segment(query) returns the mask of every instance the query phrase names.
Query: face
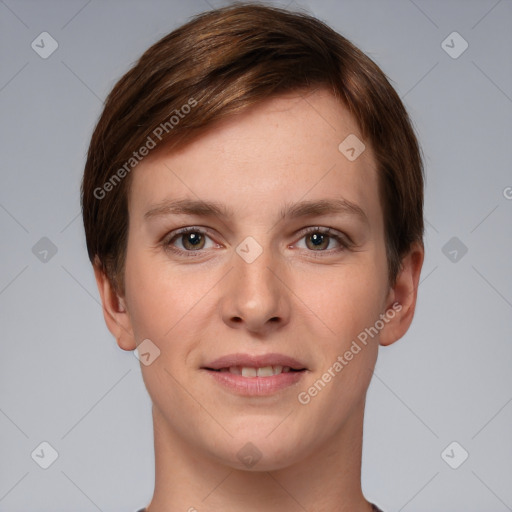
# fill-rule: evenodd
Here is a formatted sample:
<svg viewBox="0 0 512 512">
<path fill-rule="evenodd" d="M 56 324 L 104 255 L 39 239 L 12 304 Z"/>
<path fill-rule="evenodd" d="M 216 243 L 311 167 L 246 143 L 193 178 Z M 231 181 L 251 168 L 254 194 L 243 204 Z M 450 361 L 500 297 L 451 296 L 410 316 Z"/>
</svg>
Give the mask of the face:
<svg viewBox="0 0 512 512">
<path fill-rule="evenodd" d="M 363 140 L 355 120 L 328 92 L 319 89 L 303 98 L 298 94 L 279 96 L 219 125 L 178 151 L 146 158 L 134 169 L 129 197 L 129 228 L 125 272 L 123 348 L 133 348 L 144 340 L 161 353 L 148 365 L 141 365 L 144 381 L 157 413 L 160 431 L 191 450 L 234 467 L 244 468 L 239 450 L 250 441 L 263 456 L 257 469 L 279 469 L 317 452 L 337 438 L 354 415 L 360 413 L 375 362 L 380 335 L 397 319 L 389 313 L 395 296 L 388 283 L 383 218 L 379 199 L 376 166 L 369 143 L 356 159 L 350 149 L 340 144 L 349 134 Z"/>
</svg>

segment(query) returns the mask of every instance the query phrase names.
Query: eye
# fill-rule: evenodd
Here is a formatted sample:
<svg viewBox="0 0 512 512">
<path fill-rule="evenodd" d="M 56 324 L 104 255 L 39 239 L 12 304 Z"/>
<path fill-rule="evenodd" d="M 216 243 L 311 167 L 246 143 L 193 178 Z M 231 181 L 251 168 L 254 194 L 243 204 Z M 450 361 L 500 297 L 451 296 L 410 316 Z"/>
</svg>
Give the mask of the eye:
<svg viewBox="0 0 512 512">
<path fill-rule="evenodd" d="M 207 231 L 203 228 L 192 226 L 172 232 L 161 242 L 165 249 L 184 256 L 200 256 L 204 250 L 222 246 L 212 240 Z M 302 231 L 300 241 L 305 240 L 305 249 L 309 252 L 324 253 L 330 254 L 342 251 L 350 248 L 352 243 L 348 236 L 342 233 L 329 228 L 321 227 L 310 227 Z M 302 249 L 304 246 L 300 247 L 300 243 L 296 245 Z"/>
<path fill-rule="evenodd" d="M 205 230 L 197 227 L 187 227 L 171 233 L 163 242 L 165 248 L 181 254 L 184 253 L 191 253 L 205 249 L 211 248 L 218 245 L 213 242 Z M 211 240 L 211 244 L 207 245 L 207 240 Z"/>
<path fill-rule="evenodd" d="M 302 233 L 301 240 L 305 238 L 305 245 L 308 250 L 315 252 L 322 252 L 341 251 L 350 247 L 351 243 L 347 236 L 341 233 L 335 231 L 330 228 L 317 227 L 313 227 Z"/>
</svg>

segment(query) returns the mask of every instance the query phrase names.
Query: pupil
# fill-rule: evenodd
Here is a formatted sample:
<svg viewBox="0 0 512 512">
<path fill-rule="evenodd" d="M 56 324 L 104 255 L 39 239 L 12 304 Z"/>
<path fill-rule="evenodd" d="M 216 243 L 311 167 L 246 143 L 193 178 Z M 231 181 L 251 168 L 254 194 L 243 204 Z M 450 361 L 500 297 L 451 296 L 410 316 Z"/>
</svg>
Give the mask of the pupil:
<svg viewBox="0 0 512 512">
<path fill-rule="evenodd" d="M 188 236 L 188 242 L 192 244 L 192 245 L 196 245 L 200 243 L 201 239 L 201 234 L 191 233 Z"/>
<path fill-rule="evenodd" d="M 323 238 L 324 236 L 325 235 L 316 233 L 317 234 L 313 234 L 312 237 L 314 245 L 318 245 L 317 246 L 323 243 Z"/>
</svg>

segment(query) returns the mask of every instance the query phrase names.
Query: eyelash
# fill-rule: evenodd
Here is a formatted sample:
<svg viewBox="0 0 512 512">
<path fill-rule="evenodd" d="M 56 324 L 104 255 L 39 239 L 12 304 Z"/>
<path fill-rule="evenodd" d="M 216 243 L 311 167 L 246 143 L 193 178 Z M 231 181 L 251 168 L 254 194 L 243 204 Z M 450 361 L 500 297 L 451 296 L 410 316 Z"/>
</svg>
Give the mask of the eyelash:
<svg viewBox="0 0 512 512">
<path fill-rule="evenodd" d="M 322 253 L 329 255 L 343 251 L 351 248 L 353 244 L 348 236 L 339 234 L 330 228 L 320 227 L 310 227 L 304 229 L 301 233 L 300 240 L 309 235 L 317 233 L 323 235 L 328 235 L 328 237 L 337 241 L 342 246 L 335 249 L 323 250 L 307 250 L 315 257 L 323 257 Z M 184 250 L 176 248 L 172 243 L 177 239 L 187 233 L 198 233 L 204 236 L 210 236 L 207 229 L 191 226 L 179 230 L 171 233 L 161 242 L 165 249 L 186 257 L 196 257 L 200 256 L 204 253 L 205 249 L 193 250 Z"/>
</svg>

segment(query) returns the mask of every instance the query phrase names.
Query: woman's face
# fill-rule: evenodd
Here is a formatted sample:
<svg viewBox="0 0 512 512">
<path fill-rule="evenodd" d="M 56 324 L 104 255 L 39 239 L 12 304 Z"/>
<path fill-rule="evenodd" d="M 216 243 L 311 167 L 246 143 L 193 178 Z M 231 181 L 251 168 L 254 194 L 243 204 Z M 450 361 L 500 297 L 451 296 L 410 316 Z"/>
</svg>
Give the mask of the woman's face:
<svg viewBox="0 0 512 512">
<path fill-rule="evenodd" d="M 129 203 L 129 229 L 125 273 L 126 326 L 133 334 L 133 341 L 123 340 L 123 348 L 149 340 L 144 347 L 161 352 L 149 365 L 141 365 L 143 377 L 155 409 L 159 429 L 189 449 L 237 468 L 250 467 L 246 454 L 258 460 L 257 469 L 279 469 L 316 452 L 335 440 L 349 420 L 361 412 L 377 354 L 379 334 L 368 335 L 386 310 L 391 307 L 392 293 L 388 285 L 383 217 L 378 192 L 376 168 L 371 148 L 361 146 L 361 134 L 353 117 L 327 92 L 320 89 L 303 98 L 299 94 L 277 97 L 219 125 L 181 150 L 144 159 L 133 172 Z"/>
</svg>

